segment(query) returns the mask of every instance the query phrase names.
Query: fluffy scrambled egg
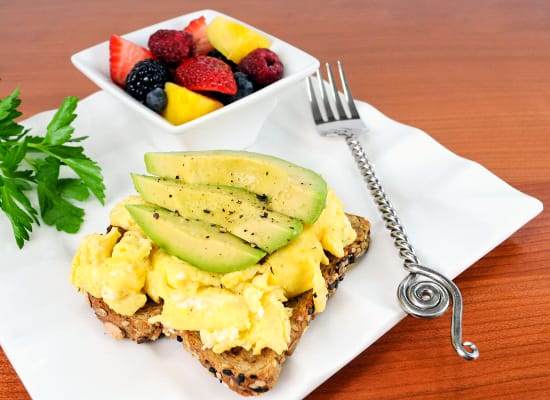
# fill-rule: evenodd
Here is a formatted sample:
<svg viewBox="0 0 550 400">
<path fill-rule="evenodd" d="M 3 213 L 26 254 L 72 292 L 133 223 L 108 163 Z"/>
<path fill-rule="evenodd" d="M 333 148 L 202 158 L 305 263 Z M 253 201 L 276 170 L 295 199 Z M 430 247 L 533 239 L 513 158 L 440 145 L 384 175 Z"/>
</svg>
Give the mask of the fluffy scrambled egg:
<svg viewBox="0 0 550 400">
<path fill-rule="evenodd" d="M 242 347 L 258 355 L 264 347 L 270 348 L 280 354 L 287 349 L 290 341 L 290 309 L 283 304 L 288 300 L 311 289 L 314 294 L 315 313 L 325 310 L 327 295 L 327 286 L 321 272 L 321 264 L 329 264 L 325 251 L 337 257 L 344 256 L 344 247 L 355 240 L 356 234 L 344 213 L 340 200 L 329 190 L 325 209 L 313 225 L 306 226 L 302 234 L 286 246 L 273 253 L 261 264 L 239 271 L 223 274 L 206 272 L 159 249 L 144 234 L 125 209 L 125 204 L 144 203 L 140 196 L 131 196 L 116 206 L 111 212 L 110 221 L 113 227 L 107 234 L 93 234 L 86 237 L 80 246 L 73 260 L 71 281 L 79 289 L 104 300 L 111 309 L 122 315 L 131 316 L 145 304 L 148 298 L 164 305 L 161 314 L 152 318 L 151 322 L 160 322 L 170 329 L 199 331 L 204 346 L 219 354 L 234 347 Z"/>
</svg>

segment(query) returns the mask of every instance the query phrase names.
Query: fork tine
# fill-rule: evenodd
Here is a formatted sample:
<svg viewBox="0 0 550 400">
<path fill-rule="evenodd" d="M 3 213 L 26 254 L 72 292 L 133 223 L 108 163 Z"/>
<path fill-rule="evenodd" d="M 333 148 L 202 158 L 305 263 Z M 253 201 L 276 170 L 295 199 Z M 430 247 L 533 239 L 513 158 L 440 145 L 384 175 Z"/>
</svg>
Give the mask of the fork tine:
<svg viewBox="0 0 550 400">
<path fill-rule="evenodd" d="M 345 99 L 346 99 L 351 116 L 351 118 L 360 118 L 359 114 L 356 108 L 351 92 L 350 88 L 343 69 L 342 63 L 338 59 L 337 63 L 340 79 L 342 83 Z"/>
<path fill-rule="evenodd" d="M 316 95 L 314 91 L 311 79 L 311 76 L 308 76 L 307 79 L 308 95 L 313 116 L 315 123 L 318 124 L 325 122 L 320 111 Z"/>
<path fill-rule="evenodd" d="M 334 115 L 333 111 L 330 105 L 325 86 L 322 77 L 319 70 L 318 69 L 316 73 L 319 87 L 319 88 L 323 102 L 324 110 L 325 108 L 325 113 L 329 122 L 335 121 L 339 117 Z"/>
<path fill-rule="evenodd" d="M 333 98 L 335 102 L 337 111 L 339 115 L 339 119 L 347 119 L 347 115 L 343 107 L 334 78 L 330 64 L 326 63 L 327 74 Z"/>
</svg>

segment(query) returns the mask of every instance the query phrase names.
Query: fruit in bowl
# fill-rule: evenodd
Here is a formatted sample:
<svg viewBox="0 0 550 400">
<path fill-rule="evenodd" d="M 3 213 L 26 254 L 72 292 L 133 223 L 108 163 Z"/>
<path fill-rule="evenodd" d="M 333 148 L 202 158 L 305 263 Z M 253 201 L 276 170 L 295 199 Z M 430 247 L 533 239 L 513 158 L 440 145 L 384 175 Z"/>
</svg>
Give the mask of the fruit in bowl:
<svg viewBox="0 0 550 400">
<path fill-rule="evenodd" d="M 115 35 L 111 36 L 109 45 L 110 57 L 110 72 L 111 80 L 126 91 L 131 96 L 152 110 L 160 114 L 173 125 L 179 125 L 197 118 L 249 95 L 281 79 L 284 74 L 284 66 L 276 53 L 269 49 L 271 43 L 268 38 L 252 29 L 223 16 L 217 16 L 208 25 L 204 16 L 192 20 L 183 30 L 169 29 L 160 29 L 149 36 L 148 49 Z"/>
</svg>

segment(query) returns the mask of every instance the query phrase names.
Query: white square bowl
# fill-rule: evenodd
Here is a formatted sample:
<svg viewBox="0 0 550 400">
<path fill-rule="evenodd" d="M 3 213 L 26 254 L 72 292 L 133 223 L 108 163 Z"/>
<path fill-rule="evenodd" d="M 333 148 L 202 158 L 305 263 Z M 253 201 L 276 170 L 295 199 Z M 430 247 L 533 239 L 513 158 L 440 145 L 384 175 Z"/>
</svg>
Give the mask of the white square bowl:
<svg viewBox="0 0 550 400">
<path fill-rule="evenodd" d="M 111 80 L 109 64 L 109 42 L 106 41 L 72 55 L 71 60 L 75 67 L 101 88 L 109 93 L 126 105 L 129 112 L 138 115 L 150 124 L 143 129 L 144 133 L 152 135 L 153 140 L 161 134 L 171 134 L 187 148 L 213 149 L 214 148 L 239 149 L 247 147 L 255 141 L 259 130 L 265 120 L 277 103 L 280 94 L 286 89 L 297 84 L 319 67 L 319 61 L 311 55 L 281 40 L 243 22 L 219 12 L 211 10 L 201 10 L 155 24 L 121 36 L 139 45 L 146 47 L 150 35 L 160 29 L 182 29 L 192 20 L 202 15 L 208 23 L 218 16 L 223 16 L 250 27 L 267 36 L 272 42 L 270 49 L 277 53 L 284 65 L 285 71 L 282 79 L 244 98 L 198 118 L 180 125 L 174 125 L 133 98 Z"/>
</svg>

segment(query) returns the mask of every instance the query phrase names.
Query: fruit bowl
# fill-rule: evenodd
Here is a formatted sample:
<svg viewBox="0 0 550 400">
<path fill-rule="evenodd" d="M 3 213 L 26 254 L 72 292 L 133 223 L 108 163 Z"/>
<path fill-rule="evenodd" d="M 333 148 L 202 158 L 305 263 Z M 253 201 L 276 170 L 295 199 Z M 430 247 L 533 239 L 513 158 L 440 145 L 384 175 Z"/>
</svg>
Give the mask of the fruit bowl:
<svg viewBox="0 0 550 400">
<path fill-rule="evenodd" d="M 284 65 L 284 74 L 281 79 L 245 97 L 216 110 L 180 125 L 174 125 L 133 98 L 111 80 L 109 60 L 109 42 L 106 41 L 76 53 L 71 58 L 73 65 L 98 86 L 118 99 L 124 104 L 129 112 L 127 117 L 132 119 L 135 113 L 146 122 L 141 133 L 151 135 L 152 139 L 163 140 L 158 136 L 167 133 L 188 149 L 242 149 L 252 144 L 255 140 L 259 130 L 265 120 L 277 103 L 279 97 L 286 89 L 299 83 L 318 68 L 319 63 L 316 58 L 293 46 L 277 38 L 234 18 L 213 10 L 202 10 L 161 22 L 121 36 L 138 45 L 146 47 L 150 35 L 160 29 L 182 29 L 191 21 L 203 15 L 208 23 L 218 16 L 222 16 L 248 27 L 268 37 L 271 41 L 270 49 L 277 53 Z"/>
</svg>

